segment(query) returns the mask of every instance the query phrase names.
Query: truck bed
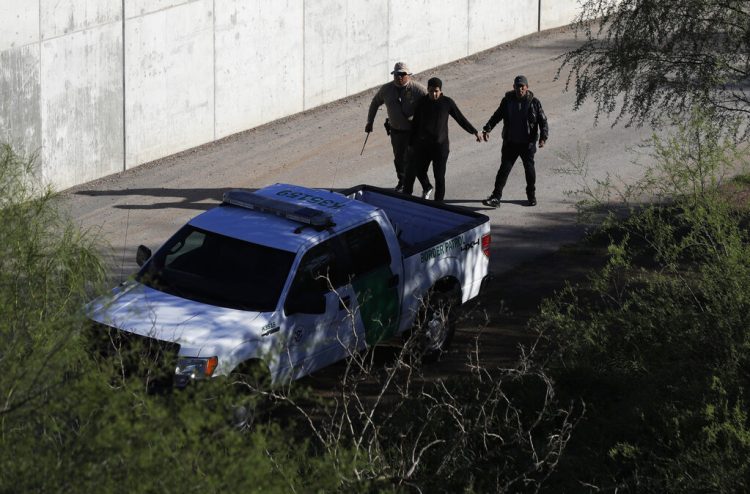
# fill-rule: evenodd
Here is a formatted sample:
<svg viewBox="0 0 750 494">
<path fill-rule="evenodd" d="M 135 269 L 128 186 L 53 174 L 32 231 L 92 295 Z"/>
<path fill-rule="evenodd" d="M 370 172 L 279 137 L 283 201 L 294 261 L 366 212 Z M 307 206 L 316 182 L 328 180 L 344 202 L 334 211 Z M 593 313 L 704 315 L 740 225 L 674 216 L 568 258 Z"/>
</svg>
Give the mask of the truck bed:
<svg viewBox="0 0 750 494">
<path fill-rule="evenodd" d="M 422 251 L 488 221 L 485 215 L 460 206 L 454 206 L 423 199 L 368 185 L 359 185 L 341 192 L 347 197 L 367 203 L 383 210 L 391 222 L 401 245 L 404 257 L 408 257 L 417 252 Z"/>
</svg>

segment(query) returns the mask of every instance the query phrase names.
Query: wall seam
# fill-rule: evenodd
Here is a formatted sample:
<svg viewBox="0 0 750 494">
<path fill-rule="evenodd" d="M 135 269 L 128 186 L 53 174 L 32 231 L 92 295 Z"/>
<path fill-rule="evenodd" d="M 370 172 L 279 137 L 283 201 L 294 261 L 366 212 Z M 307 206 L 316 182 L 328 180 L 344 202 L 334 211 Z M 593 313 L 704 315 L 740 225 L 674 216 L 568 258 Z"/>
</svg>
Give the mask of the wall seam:
<svg viewBox="0 0 750 494">
<path fill-rule="evenodd" d="M 39 78 L 39 130 L 40 134 L 39 139 L 39 150 L 40 160 L 39 169 L 40 177 L 44 180 L 44 171 L 46 159 L 44 147 L 44 124 L 42 104 L 43 104 L 43 80 L 42 53 L 43 53 L 42 46 L 43 42 L 42 25 L 41 19 L 42 15 L 42 11 L 41 0 L 38 0 L 38 52 L 39 60 L 38 64 Z"/>
<path fill-rule="evenodd" d="M 387 36 L 387 46 L 386 55 L 387 53 L 386 70 L 390 68 L 393 58 L 391 53 L 392 39 L 392 29 L 391 22 L 392 24 L 391 11 L 392 0 L 389 0 L 387 4 L 387 17 L 388 21 Z"/>
<path fill-rule="evenodd" d="M 538 19 L 537 32 L 540 32 L 541 30 L 541 18 L 542 4 L 542 0 L 538 0 Z"/>
<path fill-rule="evenodd" d="M 216 77 L 217 65 L 216 60 L 217 56 L 216 45 L 216 33 L 217 25 L 216 20 L 217 16 L 216 9 L 216 0 L 213 0 L 212 4 L 213 30 L 212 28 L 213 58 L 213 123 L 213 140 L 217 141 L 217 113 L 216 109 L 217 105 L 217 92 Z"/>
<path fill-rule="evenodd" d="M 348 54 L 350 49 L 349 24 L 350 23 L 349 16 L 349 0 L 345 0 L 345 14 L 344 18 L 345 28 L 344 33 L 345 31 L 346 48 L 345 53 Z M 349 62 L 347 62 L 345 82 L 345 95 L 348 96 L 350 95 L 349 88 L 350 67 L 348 66 Z M 389 0 L 388 5 L 391 1 Z"/>
<path fill-rule="evenodd" d="M 302 107 L 303 111 L 307 109 L 306 90 L 306 71 L 307 67 L 306 62 L 307 47 L 306 40 L 306 7 L 307 1 L 303 0 L 302 7 Z"/>
<path fill-rule="evenodd" d="M 123 171 L 127 171 L 127 129 L 126 106 L 126 33 L 125 0 L 122 0 L 121 4 L 122 14 L 122 133 L 123 159 L 122 167 Z"/>
</svg>

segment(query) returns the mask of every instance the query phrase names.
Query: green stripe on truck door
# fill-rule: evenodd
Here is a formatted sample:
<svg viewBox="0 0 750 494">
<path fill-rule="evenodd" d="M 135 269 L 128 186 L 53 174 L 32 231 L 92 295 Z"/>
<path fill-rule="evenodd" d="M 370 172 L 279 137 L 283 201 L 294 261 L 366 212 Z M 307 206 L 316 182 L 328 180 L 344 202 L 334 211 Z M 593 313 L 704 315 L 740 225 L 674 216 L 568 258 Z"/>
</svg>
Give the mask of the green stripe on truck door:
<svg viewBox="0 0 750 494">
<path fill-rule="evenodd" d="M 385 265 L 357 278 L 351 283 L 355 292 L 362 321 L 364 325 L 367 345 L 371 346 L 382 340 L 387 339 L 394 335 L 398 327 L 399 313 L 398 284 L 392 287 L 388 286 L 393 276 L 389 266 Z"/>
</svg>

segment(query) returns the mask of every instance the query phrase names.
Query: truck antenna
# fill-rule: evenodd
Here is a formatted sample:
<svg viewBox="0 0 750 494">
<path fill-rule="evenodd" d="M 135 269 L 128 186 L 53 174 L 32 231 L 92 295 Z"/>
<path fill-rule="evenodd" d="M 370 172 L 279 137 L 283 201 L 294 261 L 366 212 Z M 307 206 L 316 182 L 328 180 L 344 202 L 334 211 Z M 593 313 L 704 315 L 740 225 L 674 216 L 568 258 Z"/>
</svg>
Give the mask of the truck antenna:
<svg viewBox="0 0 750 494">
<path fill-rule="evenodd" d="M 341 160 L 340 156 L 336 161 L 334 165 L 334 172 L 332 178 L 331 186 L 330 186 L 329 190 L 332 191 L 334 190 L 338 171 Z"/>
<path fill-rule="evenodd" d="M 128 206 L 127 211 L 126 220 L 126 224 L 124 240 L 122 256 L 120 270 L 120 280 L 121 282 L 124 274 L 124 267 L 127 244 L 127 240 L 129 223 L 129 217 L 130 209 Z"/>
</svg>

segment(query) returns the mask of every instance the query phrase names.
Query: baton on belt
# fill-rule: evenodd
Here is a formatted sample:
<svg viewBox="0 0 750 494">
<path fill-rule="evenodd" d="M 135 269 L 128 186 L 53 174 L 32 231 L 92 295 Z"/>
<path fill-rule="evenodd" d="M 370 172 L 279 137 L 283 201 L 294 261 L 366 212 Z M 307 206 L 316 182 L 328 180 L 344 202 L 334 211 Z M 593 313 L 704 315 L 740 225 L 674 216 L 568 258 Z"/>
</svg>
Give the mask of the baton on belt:
<svg viewBox="0 0 750 494">
<path fill-rule="evenodd" d="M 366 143 L 369 137 L 369 132 L 367 132 L 366 135 L 365 141 L 364 141 L 362 149 L 360 153 L 360 157 L 362 155 L 365 148 Z"/>
</svg>

